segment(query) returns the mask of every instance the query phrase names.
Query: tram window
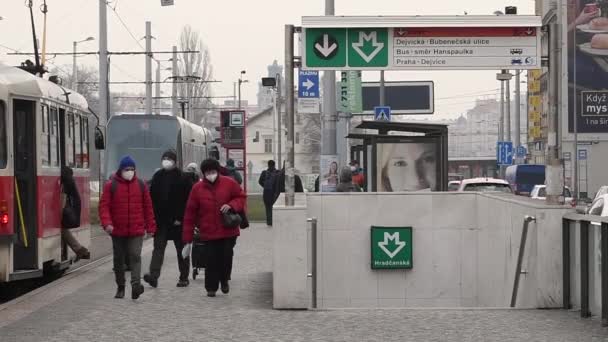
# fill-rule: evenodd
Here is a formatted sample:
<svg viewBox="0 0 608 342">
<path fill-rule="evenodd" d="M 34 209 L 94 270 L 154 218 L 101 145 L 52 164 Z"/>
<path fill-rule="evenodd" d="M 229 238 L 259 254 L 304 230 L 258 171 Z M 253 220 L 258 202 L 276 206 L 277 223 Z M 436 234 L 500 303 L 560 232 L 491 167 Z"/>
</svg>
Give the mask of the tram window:
<svg viewBox="0 0 608 342">
<path fill-rule="evenodd" d="M 74 133 L 73 137 L 75 161 L 75 168 L 82 168 L 82 151 L 81 128 L 81 124 L 80 115 L 76 114 L 73 114 L 73 125 Z"/>
<path fill-rule="evenodd" d="M 72 113 L 68 113 L 65 117 L 68 119 L 65 122 L 66 137 L 65 140 L 65 161 L 67 165 L 71 167 L 75 167 L 74 148 L 74 118 Z M 60 110 L 63 112 L 65 110 Z"/>
<path fill-rule="evenodd" d="M 89 130 L 88 119 L 85 115 L 81 117 L 82 122 L 81 126 L 82 146 L 82 167 L 85 168 L 89 168 Z"/>
<path fill-rule="evenodd" d="M 0 169 L 6 168 L 7 164 L 7 139 L 6 122 L 5 103 L 2 101 L 0 101 Z"/>
<path fill-rule="evenodd" d="M 41 107 L 41 124 L 40 147 L 41 159 L 42 165 L 46 166 L 50 166 L 51 151 L 50 144 L 49 118 L 48 106 L 43 104 Z"/>
<path fill-rule="evenodd" d="M 53 166 L 58 167 L 60 162 L 59 135 L 59 124 L 57 108 L 50 107 L 50 112 L 50 157 L 50 164 Z"/>
</svg>

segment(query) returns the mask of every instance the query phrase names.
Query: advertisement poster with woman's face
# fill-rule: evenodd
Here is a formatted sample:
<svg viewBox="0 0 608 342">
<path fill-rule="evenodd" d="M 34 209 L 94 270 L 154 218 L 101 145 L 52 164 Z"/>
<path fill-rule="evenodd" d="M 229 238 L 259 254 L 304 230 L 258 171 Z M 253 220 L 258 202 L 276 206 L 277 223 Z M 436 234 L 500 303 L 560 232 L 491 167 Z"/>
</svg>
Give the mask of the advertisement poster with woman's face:
<svg viewBox="0 0 608 342">
<path fill-rule="evenodd" d="M 320 187 L 320 192 L 336 192 L 336 189 L 339 182 L 339 177 L 338 173 L 339 167 L 339 161 L 338 156 L 321 156 L 321 164 Z"/>
<path fill-rule="evenodd" d="M 378 161 L 377 169 L 380 176 L 377 178 L 378 184 L 378 191 L 383 192 L 426 191 L 437 191 L 437 149 L 435 143 L 423 143 L 409 142 L 407 143 L 383 143 L 377 145 Z"/>
<path fill-rule="evenodd" d="M 568 92 L 569 114 L 568 127 L 570 132 L 574 132 L 574 117 L 577 121 L 577 131 L 581 133 L 597 133 L 608 132 L 608 0 L 568 0 Z"/>
</svg>

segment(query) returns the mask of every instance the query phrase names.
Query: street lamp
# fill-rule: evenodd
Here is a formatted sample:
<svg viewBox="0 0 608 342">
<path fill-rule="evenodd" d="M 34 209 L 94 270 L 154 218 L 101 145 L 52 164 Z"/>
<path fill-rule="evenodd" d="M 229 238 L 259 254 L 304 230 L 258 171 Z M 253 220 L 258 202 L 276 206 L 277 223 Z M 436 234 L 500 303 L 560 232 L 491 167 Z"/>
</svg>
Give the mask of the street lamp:
<svg viewBox="0 0 608 342">
<path fill-rule="evenodd" d="M 77 90 L 77 65 L 76 61 L 77 55 L 77 44 L 85 42 L 92 41 L 96 38 L 90 36 L 85 39 L 80 41 L 74 41 L 73 44 L 73 64 L 72 83 L 71 87 L 73 90 Z"/>
<path fill-rule="evenodd" d="M 240 76 L 238 82 L 238 108 L 240 111 L 241 107 L 241 87 L 242 83 L 248 83 L 248 80 L 243 80 L 242 78 L 246 73 L 245 69 L 240 72 Z"/>
</svg>

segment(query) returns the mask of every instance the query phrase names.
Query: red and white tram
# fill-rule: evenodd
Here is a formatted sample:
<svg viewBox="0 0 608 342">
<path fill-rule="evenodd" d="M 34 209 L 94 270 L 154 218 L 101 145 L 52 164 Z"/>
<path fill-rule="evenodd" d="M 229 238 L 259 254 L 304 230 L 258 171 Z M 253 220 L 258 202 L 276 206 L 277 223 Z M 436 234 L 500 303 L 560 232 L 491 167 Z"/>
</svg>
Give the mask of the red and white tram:
<svg viewBox="0 0 608 342">
<path fill-rule="evenodd" d="M 61 240 L 60 170 L 62 165 L 71 166 L 82 198 L 82 226 L 71 231 L 84 247 L 89 247 L 91 233 L 89 215 L 90 197 L 89 172 L 89 111 L 86 99 L 81 95 L 15 67 L 0 64 L 0 283 L 39 277 L 47 270 L 63 270 L 67 268 L 73 255 L 66 252 L 65 247 Z"/>
</svg>

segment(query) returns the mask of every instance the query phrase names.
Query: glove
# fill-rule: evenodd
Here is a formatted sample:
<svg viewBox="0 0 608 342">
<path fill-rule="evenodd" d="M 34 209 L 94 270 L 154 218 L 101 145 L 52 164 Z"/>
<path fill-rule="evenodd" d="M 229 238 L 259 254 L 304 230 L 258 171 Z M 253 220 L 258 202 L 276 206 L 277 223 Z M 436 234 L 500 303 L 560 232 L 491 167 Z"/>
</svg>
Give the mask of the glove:
<svg viewBox="0 0 608 342">
<path fill-rule="evenodd" d="M 107 225 L 109 226 L 104 227 L 105 232 L 110 235 L 111 235 L 114 229 L 115 228 L 111 225 Z"/>
<path fill-rule="evenodd" d="M 182 256 L 184 259 L 189 258 L 191 253 L 192 247 L 192 243 L 187 243 L 182 250 Z"/>
</svg>

